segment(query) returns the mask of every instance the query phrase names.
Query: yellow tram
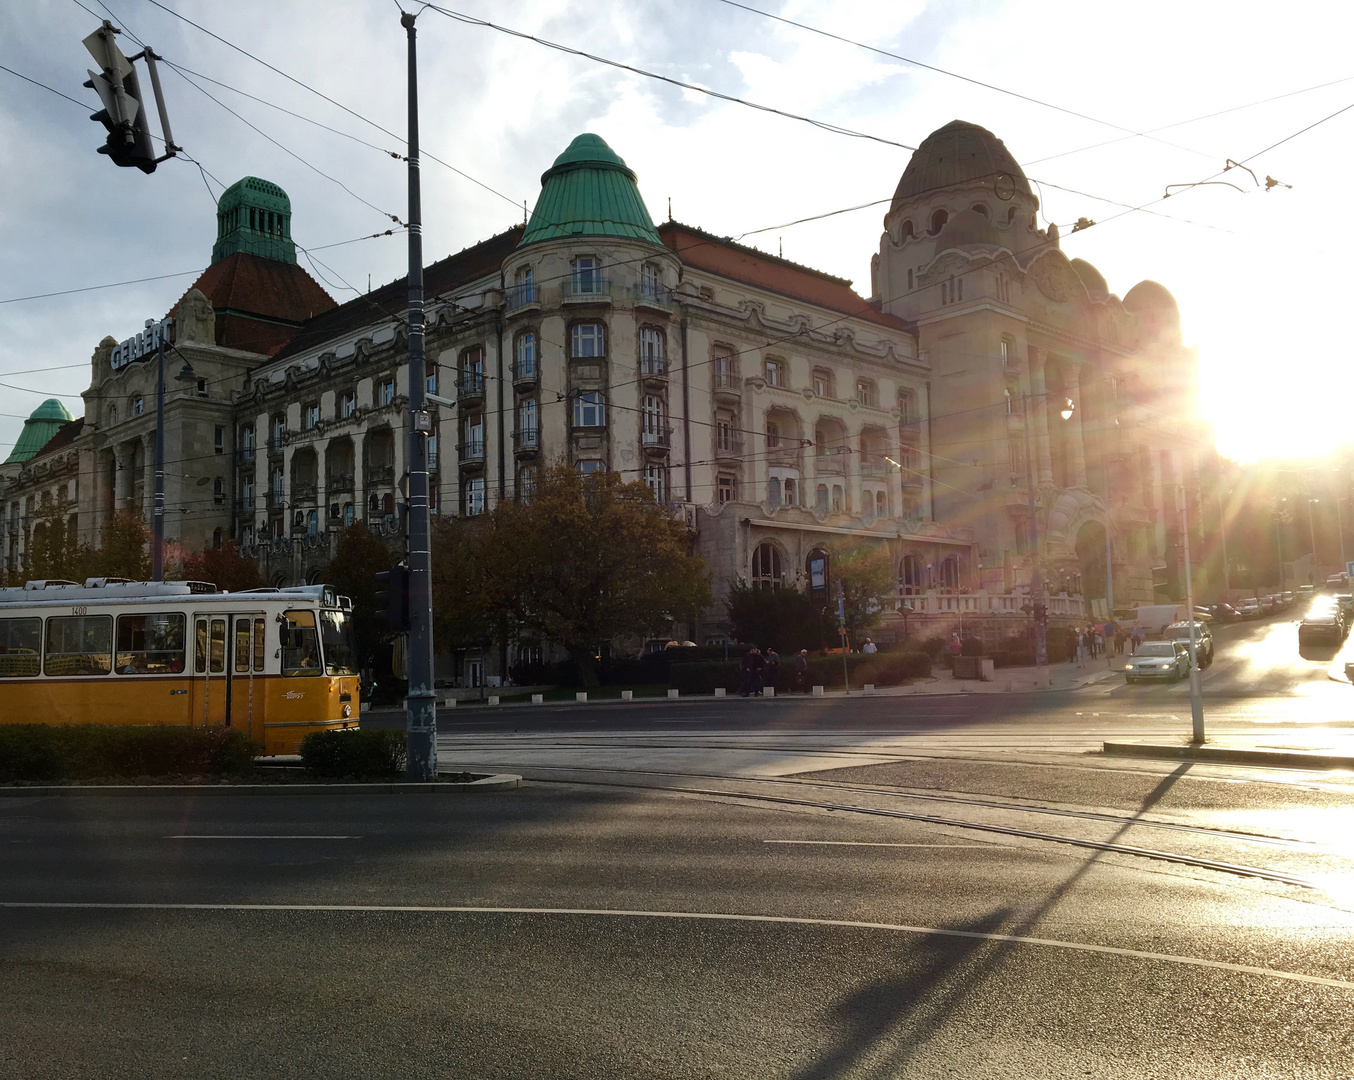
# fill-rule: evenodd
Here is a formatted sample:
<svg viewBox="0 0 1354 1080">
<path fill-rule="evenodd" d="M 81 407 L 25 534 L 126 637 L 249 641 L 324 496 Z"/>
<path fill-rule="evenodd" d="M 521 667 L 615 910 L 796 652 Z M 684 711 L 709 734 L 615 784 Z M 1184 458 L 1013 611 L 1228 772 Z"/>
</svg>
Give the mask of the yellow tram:
<svg viewBox="0 0 1354 1080">
<path fill-rule="evenodd" d="M 227 592 L 203 582 L 135 582 L 92 577 L 83 584 L 32 580 L 22 587 L 0 588 L 0 723 L 225 725 L 247 731 L 268 755 L 296 753 L 304 736 L 313 731 L 359 726 L 359 674 L 351 634 L 351 601 L 323 585 Z"/>
</svg>

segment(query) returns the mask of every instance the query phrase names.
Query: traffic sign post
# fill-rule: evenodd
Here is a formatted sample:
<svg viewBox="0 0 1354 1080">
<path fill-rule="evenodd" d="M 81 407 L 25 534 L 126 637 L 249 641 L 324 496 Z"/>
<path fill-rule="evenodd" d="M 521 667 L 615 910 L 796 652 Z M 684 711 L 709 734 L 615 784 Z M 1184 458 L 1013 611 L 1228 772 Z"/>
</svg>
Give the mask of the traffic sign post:
<svg viewBox="0 0 1354 1080">
<path fill-rule="evenodd" d="M 839 627 L 839 635 L 841 639 L 842 651 L 844 690 L 849 696 L 849 680 L 847 660 L 848 642 L 845 619 L 844 592 L 840 578 L 837 582 L 837 603 Z"/>
</svg>

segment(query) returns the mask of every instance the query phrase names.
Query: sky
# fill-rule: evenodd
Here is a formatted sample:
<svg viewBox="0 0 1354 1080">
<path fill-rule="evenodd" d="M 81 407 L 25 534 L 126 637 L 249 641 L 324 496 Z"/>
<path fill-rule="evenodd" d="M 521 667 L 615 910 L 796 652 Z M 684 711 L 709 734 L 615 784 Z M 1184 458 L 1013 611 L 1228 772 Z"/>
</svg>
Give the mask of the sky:
<svg viewBox="0 0 1354 1080">
<path fill-rule="evenodd" d="M 1067 0 L 747 0 L 588 0 L 452 0 L 447 10 L 874 138 L 843 134 L 638 75 L 425 8 L 418 17 L 421 139 L 423 166 L 424 256 L 429 263 L 520 222 L 552 160 L 582 131 L 599 133 L 634 169 L 653 219 L 674 218 L 849 279 L 865 297 L 887 203 L 796 226 L 787 222 L 890 198 L 914 146 L 953 118 L 978 123 L 1000 136 L 1037 188 L 1044 222 L 1058 223 L 1065 254 L 1093 262 L 1119 297 L 1145 277 L 1163 283 L 1179 300 L 1186 343 L 1198 349 L 1203 409 L 1222 453 L 1239 460 L 1321 455 L 1349 442 L 1350 334 L 1341 328 L 1351 274 L 1345 256 L 1354 107 L 1354 60 L 1348 59 L 1354 4 L 1273 5 L 1145 0 L 1130 6 Z M 211 258 L 217 195 L 242 175 L 264 176 L 289 192 L 301 261 L 339 302 L 403 275 L 407 258 L 403 234 L 373 237 L 406 216 L 406 168 L 389 153 L 402 149 L 406 122 L 406 45 L 396 0 L 110 0 L 111 13 L 96 0 L 12 0 L 0 5 L 0 65 L 87 104 L 82 107 L 0 69 L 0 456 L 8 452 L 31 409 L 55 395 L 79 416 L 93 349 L 106 334 L 122 340 L 169 311 Z M 121 28 L 124 53 L 149 43 L 160 57 L 173 135 L 189 157 L 166 161 L 149 177 L 96 154 L 105 132 L 87 117 L 99 104 L 83 84 L 92 61 L 80 42 L 106 16 Z M 858 42 L 851 45 L 769 17 L 767 13 Z M 207 33 L 211 31 L 296 80 L 273 71 Z M 1098 224 L 1070 236 L 1082 216 Z M 90 287 L 176 274 L 113 288 Z"/>
</svg>

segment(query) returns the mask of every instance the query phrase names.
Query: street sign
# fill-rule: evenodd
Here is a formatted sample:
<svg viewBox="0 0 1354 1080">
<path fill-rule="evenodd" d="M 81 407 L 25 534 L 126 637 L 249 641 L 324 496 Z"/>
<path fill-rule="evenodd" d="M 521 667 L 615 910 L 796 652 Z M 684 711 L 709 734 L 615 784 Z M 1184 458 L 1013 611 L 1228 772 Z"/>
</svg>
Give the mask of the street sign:
<svg viewBox="0 0 1354 1080">
<path fill-rule="evenodd" d="M 1346 561 L 1346 573 L 1350 580 L 1354 582 L 1354 561 Z"/>
</svg>

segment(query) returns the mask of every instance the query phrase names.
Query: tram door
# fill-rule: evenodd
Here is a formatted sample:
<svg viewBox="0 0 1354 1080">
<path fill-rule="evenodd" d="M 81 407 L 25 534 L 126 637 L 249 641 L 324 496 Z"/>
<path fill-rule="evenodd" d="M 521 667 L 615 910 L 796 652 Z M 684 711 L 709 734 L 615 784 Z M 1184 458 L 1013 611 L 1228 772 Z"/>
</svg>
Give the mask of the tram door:
<svg viewBox="0 0 1354 1080">
<path fill-rule="evenodd" d="M 262 612 L 212 612 L 195 615 L 194 700 L 194 725 L 238 727 L 261 741 L 266 620 Z"/>
</svg>

